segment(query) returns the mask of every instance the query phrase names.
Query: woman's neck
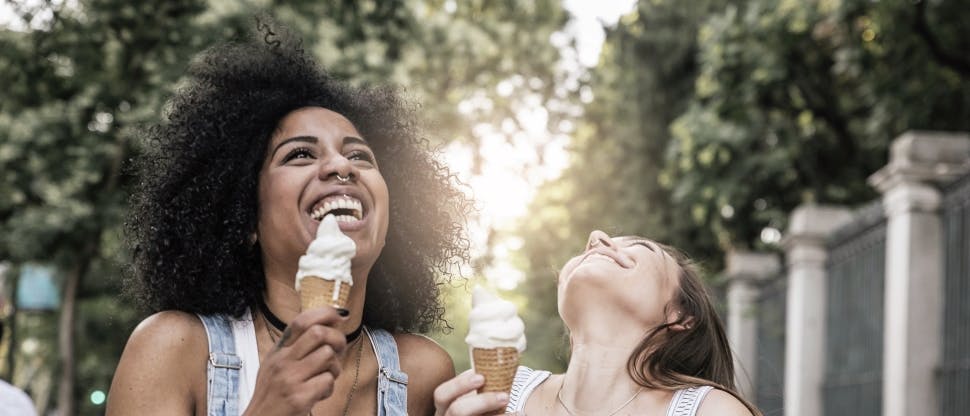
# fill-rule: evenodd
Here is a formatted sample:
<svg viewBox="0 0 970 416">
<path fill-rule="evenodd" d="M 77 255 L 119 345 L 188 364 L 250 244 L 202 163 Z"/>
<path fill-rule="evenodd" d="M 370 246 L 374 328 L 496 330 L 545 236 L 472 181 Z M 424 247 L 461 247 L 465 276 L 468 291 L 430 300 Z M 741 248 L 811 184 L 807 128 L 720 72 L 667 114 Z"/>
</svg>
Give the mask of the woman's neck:
<svg viewBox="0 0 970 416">
<path fill-rule="evenodd" d="M 567 371 L 563 376 L 561 399 L 570 410 L 582 412 L 600 412 L 617 407 L 632 397 L 641 388 L 631 378 L 627 371 L 627 362 L 633 347 L 619 347 L 598 343 L 574 343 Z"/>
<path fill-rule="evenodd" d="M 267 278 L 266 283 L 265 302 L 270 311 L 286 324 L 292 321 L 300 311 L 301 307 L 300 298 L 293 285 L 281 281 L 277 279 Z"/>
</svg>

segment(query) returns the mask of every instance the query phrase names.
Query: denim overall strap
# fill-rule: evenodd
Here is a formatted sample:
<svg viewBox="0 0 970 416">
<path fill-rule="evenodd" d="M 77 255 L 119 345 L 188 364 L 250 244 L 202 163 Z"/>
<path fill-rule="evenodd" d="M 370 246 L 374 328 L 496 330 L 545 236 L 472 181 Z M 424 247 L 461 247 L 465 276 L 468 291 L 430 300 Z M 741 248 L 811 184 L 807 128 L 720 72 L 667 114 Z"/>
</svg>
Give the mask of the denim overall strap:
<svg viewBox="0 0 970 416">
<path fill-rule="evenodd" d="M 381 329 L 375 329 L 371 330 L 365 327 L 365 331 L 370 339 L 378 361 L 378 416 L 407 416 L 407 391 L 408 375 L 400 370 L 398 351 L 395 340 L 391 334 Z"/>
<path fill-rule="evenodd" d="M 235 416 L 239 415 L 238 402 L 238 389 L 241 360 L 235 353 L 235 343 L 229 318 L 223 315 L 200 315 L 199 316 L 203 323 L 207 333 L 209 345 L 209 355 L 207 367 L 207 416 Z"/>
</svg>

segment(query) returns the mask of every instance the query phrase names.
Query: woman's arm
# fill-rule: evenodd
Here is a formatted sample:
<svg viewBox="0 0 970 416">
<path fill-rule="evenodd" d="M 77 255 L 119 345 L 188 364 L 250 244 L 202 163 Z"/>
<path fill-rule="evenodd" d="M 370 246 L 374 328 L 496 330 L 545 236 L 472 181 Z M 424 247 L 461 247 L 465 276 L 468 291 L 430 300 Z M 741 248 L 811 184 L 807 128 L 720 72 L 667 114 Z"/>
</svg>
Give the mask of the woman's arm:
<svg viewBox="0 0 970 416">
<path fill-rule="evenodd" d="M 445 381 L 455 376 L 453 361 L 446 351 L 434 341 L 426 337 L 412 334 L 397 334 L 395 338 L 400 353 L 401 369 L 408 374 L 409 379 L 407 388 L 408 400 L 408 415 L 433 415 L 435 411 L 433 395 L 436 387 Z"/>
<path fill-rule="evenodd" d="M 115 372 L 109 393 L 106 409 L 106 415 L 185 415 L 204 414 L 205 408 L 206 368 L 208 345 L 205 330 L 201 322 L 196 316 L 184 312 L 166 311 L 152 315 L 139 324 L 130 337 Z"/>
</svg>

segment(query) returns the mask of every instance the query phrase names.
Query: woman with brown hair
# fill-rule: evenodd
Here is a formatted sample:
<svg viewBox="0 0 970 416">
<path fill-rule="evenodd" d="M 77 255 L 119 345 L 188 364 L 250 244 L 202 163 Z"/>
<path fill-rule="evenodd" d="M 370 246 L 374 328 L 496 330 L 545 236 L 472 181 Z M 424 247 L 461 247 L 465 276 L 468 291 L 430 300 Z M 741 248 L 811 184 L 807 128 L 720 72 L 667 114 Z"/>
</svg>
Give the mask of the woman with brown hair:
<svg viewBox="0 0 970 416">
<path fill-rule="evenodd" d="M 675 250 L 641 237 L 611 237 L 600 231 L 593 231 L 584 252 L 567 262 L 558 276 L 558 310 L 569 331 L 571 351 L 568 367 L 563 375 L 520 367 L 510 394 L 498 393 L 473 394 L 483 381 L 482 376 L 468 371 L 440 385 L 435 392 L 437 415 L 476 415 L 501 410 L 531 415 L 639 415 L 698 416 L 713 415 L 761 415 L 759 411 L 735 392 L 733 360 L 723 327 L 704 286 L 687 258 Z"/>
</svg>

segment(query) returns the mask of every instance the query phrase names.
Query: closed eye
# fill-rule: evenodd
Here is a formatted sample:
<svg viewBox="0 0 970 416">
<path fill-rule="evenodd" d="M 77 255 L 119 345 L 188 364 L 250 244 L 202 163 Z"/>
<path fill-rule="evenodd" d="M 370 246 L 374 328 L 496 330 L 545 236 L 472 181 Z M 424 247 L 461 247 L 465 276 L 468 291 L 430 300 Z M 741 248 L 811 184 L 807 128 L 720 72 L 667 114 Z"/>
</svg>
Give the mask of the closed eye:
<svg viewBox="0 0 970 416">
<path fill-rule="evenodd" d="M 645 247 L 651 251 L 654 252 L 658 251 L 654 248 L 654 247 L 647 242 L 645 241 L 635 241 L 630 244 L 632 245 L 640 245 Z"/>
</svg>

